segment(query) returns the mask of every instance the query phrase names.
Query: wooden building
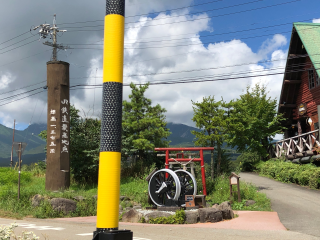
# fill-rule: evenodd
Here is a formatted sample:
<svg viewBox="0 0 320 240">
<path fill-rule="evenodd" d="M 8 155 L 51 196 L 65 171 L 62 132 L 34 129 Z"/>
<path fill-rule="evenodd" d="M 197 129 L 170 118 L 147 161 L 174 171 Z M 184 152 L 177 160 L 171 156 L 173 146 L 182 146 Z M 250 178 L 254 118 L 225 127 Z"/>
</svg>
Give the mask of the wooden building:
<svg viewBox="0 0 320 240">
<path fill-rule="evenodd" d="M 276 143 L 276 152 L 278 157 L 282 154 L 286 155 L 288 159 L 294 159 L 298 157 L 305 157 L 317 154 L 314 150 L 317 145 L 319 136 L 318 132 L 319 126 L 318 104 L 320 107 L 320 24 L 316 23 L 294 23 L 291 38 L 280 98 L 279 101 L 278 112 L 283 113 L 287 121 L 282 124 L 287 128 L 284 134 L 284 139 Z"/>
</svg>

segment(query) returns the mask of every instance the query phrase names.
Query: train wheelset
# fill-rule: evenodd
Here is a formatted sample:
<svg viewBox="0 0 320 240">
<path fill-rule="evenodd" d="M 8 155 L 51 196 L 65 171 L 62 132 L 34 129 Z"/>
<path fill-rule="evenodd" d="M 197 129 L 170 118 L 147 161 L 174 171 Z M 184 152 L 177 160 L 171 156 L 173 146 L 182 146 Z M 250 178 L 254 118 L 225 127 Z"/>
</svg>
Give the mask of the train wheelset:
<svg viewBox="0 0 320 240">
<path fill-rule="evenodd" d="M 197 193 L 197 184 L 195 179 L 192 174 L 187 171 L 181 169 L 174 171 L 167 169 L 162 169 L 155 172 L 151 177 L 149 181 L 149 185 L 148 190 L 150 198 L 155 205 L 159 207 L 164 206 L 185 206 L 185 195 L 192 195 L 195 197 Z"/>
</svg>

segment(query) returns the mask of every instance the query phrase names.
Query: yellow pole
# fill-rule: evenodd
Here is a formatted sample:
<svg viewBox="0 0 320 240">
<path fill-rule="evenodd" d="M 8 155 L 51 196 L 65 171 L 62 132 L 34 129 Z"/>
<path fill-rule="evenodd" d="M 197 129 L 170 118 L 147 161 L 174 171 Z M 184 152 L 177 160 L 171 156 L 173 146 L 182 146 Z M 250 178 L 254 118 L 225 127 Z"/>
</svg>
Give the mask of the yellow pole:
<svg viewBox="0 0 320 240">
<path fill-rule="evenodd" d="M 97 217 L 97 229 L 94 233 L 94 240 L 103 239 L 120 239 L 122 240 L 133 239 L 131 230 L 118 230 L 119 222 L 120 177 L 121 155 L 122 104 L 123 80 L 123 56 L 124 46 L 125 0 L 106 0 L 106 9 L 104 39 L 103 76 L 103 97 L 102 112 L 101 133 L 100 150 L 99 167 L 98 190 Z"/>
</svg>

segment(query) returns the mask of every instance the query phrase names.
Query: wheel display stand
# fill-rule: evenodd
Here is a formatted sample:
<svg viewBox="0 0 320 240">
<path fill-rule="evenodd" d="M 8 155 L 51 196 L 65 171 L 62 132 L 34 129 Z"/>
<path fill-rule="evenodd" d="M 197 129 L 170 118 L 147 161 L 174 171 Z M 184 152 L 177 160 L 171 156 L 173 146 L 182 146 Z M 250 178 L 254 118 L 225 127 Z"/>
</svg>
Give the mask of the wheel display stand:
<svg viewBox="0 0 320 240">
<path fill-rule="evenodd" d="M 205 169 L 203 155 L 203 151 L 210 150 L 214 150 L 214 147 L 204 147 L 200 148 L 155 148 L 156 151 L 166 151 L 166 160 L 165 169 L 154 171 L 145 179 L 149 182 L 148 187 L 149 198 L 154 204 L 158 209 L 167 208 L 187 207 L 186 206 L 188 199 L 192 199 L 193 202 L 200 195 L 197 195 L 197 184 L 194 176 L 194 172 L 192 171 L 192 174 L 185 170 L 187 164 L 191 164 L 193 171 L 193 162 L 200 162 L 201 167 L 203 190 L 204 195 L 201 195 L 204 199 L 207 194 L 206 190 L 205 173 Z M 184 158 L 184 153 L 178 153 L 176 159 L 172 158 L 169 158 L 169 151 L 200 151 L 200 158 L 191 158 L 191 153 L 189 158 Z M 169 170 L 169 163 L 173 162 L 180 163 L 184 168 L 175 171 Z"/>
<path fill-rule="evenodd" d="M 183 163 L 200 162 L 201 166 L 202 181 L 203 187 L 203 195 L 207 195 L 206 187 L 205 174 L 205 168 L 203 155 L 203 151 L 210 151 L 215 149 L 212 147 L 189 147 L 187 148 L 155 148 L 155 151 L 165 151 L 166 157 L 165 164 L 165 168 L 168 169 L 169 167 L 169 163 L 174 162 L 179 162 L 183 164 Z M 200 158 L 184 158 L 184 154 L 183 151 L 199 151 Z M 174 159 L 175 158 L 170 158 L 170 152 L 172 152 L 173 151 L 182 151 L 182 153 L 177 153 L 178 157 Z"/>
</svg>

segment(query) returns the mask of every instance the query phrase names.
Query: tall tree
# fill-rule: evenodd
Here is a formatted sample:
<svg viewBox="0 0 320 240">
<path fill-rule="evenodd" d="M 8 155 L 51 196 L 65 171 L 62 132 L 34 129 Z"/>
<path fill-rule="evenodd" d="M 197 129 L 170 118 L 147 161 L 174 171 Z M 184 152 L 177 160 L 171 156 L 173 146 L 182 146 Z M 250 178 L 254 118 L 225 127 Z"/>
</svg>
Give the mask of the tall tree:
<svg viewBox="0 0 320 240">
<path fill-rule="evenodd" d="M 275 135 L 283 132 L 283 128 L 280 123 L 285 119 L 282 115 L 277 113 L 277 100 L 267 96 L 268 93 L 265 85 L 256 84 L 252 89 L 248 86 L 245 93 L 237 99 L 225 105 L 230 109 L 230 114 L 226 121 L 228 128 L 228 143 L 233 147 L 237 147 L 237 150 L 241 152 L 258 152 L 263 159 L 268 155 L 267 150 Z"/>
<path fill-rule="evenodd" d="M 196 146 L 213 147 L 217 146 L 217 157 L 218 155 L 217 170 L 218 174 L 220 173 L 221 157 L 221 147 L 223 143 L 224 139 L 224 130 L 225 132 L 224 123 L 224 116 L 225 112 L 222 106 L 222 101 L 216 102 L 213 95 L 208 97 L 204 97 L 201 103 L 192 101 L 194 113 L 192 120 L 201 131 L 199 132 L 195 131 L 191 131 L 195 136 L 196 139 L 195 144 Z M 214 152 L 212 149 L 211 154 L 211 177 L 214 178 Z"/>
<path fill-rule="evenodd" d="M 166 127 L 165 114 L 163 114 L 167 111 L 158 104 L 155 106 L 151 106 L 152 101 L 144 96 L 145 92 L 149 88 L 149 83 L 143 86 L 138 87 L 131 82 L 130 87 L 132 92 L 129 96 L 130 101 L 123 101 L 122 135 L 122 155 L 127 156 L 134 152 L 138 153 L 140 159 L 145 159 L 147 151 L 154 150 L 155 147 L 166 147 L 169 145 L 169 141 L 164 140 L 171 134 Z"/>
</svg>

